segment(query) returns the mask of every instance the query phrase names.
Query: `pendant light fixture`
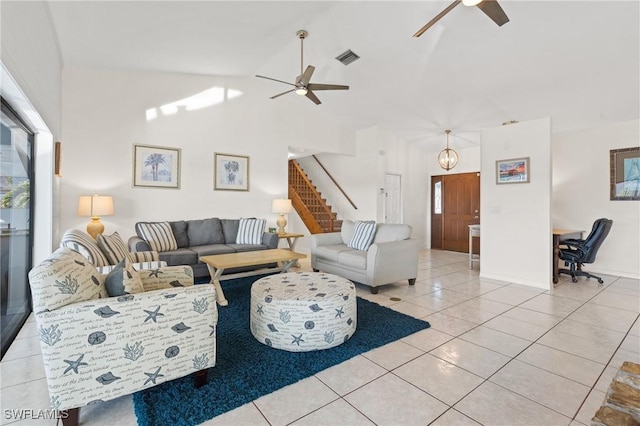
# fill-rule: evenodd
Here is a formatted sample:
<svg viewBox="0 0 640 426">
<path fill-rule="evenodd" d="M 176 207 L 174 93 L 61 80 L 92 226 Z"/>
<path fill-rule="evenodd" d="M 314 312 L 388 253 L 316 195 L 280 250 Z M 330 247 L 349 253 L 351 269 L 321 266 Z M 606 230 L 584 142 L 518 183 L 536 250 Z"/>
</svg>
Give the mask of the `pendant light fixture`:
<svg viewBox="0 0 640 426">
<path fill-rule="evenodd" d="M 454 150 L 449 148 L 449 135 L 451 131 L 450 129 L 445 130 L 446 136 L 446 149 L 441 151 L 438 157 L 438 161 L 440 166 L 447 171 L 453 169 L 456 165 L 458 161 L 458 154 Z"/>
</svg>

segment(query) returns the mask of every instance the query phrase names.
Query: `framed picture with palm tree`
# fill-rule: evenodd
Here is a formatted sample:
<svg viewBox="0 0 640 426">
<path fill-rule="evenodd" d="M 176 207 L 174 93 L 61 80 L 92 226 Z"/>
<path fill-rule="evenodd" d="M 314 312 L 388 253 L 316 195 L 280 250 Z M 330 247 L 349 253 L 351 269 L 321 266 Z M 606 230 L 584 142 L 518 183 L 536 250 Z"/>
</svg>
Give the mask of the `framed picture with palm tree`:
<svg viewBox="0 0 640 426">
<path fill-rule="evenodd" d="M 180 176 L 181 150 L 177 148 L 143 145 L 134 145 L 133 162 L 133 187 L 151 187 L 180 189 Z"/>
<path fill-rule="evenodd" d="M 215 153 L 214 157 L 214 190 L 224 190 L 249 191 L 249 157 L 229 154 Z"/>
</svg>

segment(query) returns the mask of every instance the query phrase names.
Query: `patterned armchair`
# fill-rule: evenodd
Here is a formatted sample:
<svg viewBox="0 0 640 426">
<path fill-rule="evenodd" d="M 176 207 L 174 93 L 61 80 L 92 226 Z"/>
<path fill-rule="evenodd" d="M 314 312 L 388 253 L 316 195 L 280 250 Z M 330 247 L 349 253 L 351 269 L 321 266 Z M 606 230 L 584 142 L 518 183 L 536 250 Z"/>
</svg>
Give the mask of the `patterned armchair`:
<svg viewBox="0 0 640 426">
<path fill-rule="evenodd" d="M 42 350 L 51 406 L 57 410 L 66 410 L 64 424 L 77 424 L 80 407 L 129 394 L 193 373 L 197 387 L 205 383 L 207 369 L 216 365 L 216 330 L 218 318 L 214 286 L 209 285 L 193 286 L 193 273 L 189 267 L 179 266 L 140 271 L 127 267 L 120 275 L 129 279 L 139 276 L 144 292 L 133 294 L 126 293 L 118 297 L 108 297 L 105 286 L 105 278 L 79 252 L 66 248 L 60 248 L 41 264 L 30 271 L 29 276 L 33 299 L 33 304 Z"/>
</svg>

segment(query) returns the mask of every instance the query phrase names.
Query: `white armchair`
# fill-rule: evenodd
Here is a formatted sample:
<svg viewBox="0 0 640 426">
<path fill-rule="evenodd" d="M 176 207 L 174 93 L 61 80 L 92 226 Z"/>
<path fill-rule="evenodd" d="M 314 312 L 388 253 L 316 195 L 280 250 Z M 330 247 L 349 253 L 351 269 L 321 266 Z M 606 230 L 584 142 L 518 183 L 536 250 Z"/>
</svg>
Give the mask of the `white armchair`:
<svg viewBox="0 0 640 426">
<path fill-rule="evenodd" d="M 104 284 L 104 277 L 77 252 L 67 248 L 60 248 L 41 264 L 30 271 L 29 277 L 47 381 L 51 407 L 66 413 L 62 416 L 64 424 L 77 424 L 80 407 L 125 395 L 194 373 L 196 385 L 205 384 L 207 369 L 214 366 L 216 361 L 216 330 L 218 318 L 214 286 L 208 285 L 193 286 L 193 274 L 190 267 L 169 267 L 138 272 L 144 288 L 149 291 L 108 298 Z M 136 270 L 128 269 L 126 275 L 136 274 Z"/>
<path fill-rule="evenodd" d="M 335 274 L 351 280 L 371 287 L 371 292 L 376 294 L 379 286 L 407 279 L 410 285 L 414 285 L 417 276 L 418 254 L 419 250 L 418 241 L 411 239 L 411 227 L 407 225 L 391 224 L 377 224 L 375 236 L 372 243 L 366 251 L 353 249 L 348 247 L 354 231 L 354 222 L 348 220 L 343 222 L 341 232 L 311 235 L 311 265 L 314 270 Z"/>
</svg>

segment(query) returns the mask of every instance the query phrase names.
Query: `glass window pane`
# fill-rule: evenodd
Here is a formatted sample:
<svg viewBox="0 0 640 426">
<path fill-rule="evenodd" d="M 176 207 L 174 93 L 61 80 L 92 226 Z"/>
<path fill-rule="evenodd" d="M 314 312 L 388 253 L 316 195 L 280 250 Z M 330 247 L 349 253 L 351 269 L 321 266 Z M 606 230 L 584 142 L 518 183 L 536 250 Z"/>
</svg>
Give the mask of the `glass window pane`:
<svg viewBox="0 0 640 426">
<path fill-rule="evenodd" d="M 0 125 L 0 296 L 1 348 L 3 356 L 31 310 L 28 277 L 31 261 L 31 181 L 33 136 L 3 101 Z"/>
<path fill-rule="evenodd" d="M 443 182 L 439 181 L 434 184 L 434 198 L 433 196 L 434 204 L 434 213 L 437 214 L 441 214 L 442 212 L 442 183 Z"/>
</svg>

